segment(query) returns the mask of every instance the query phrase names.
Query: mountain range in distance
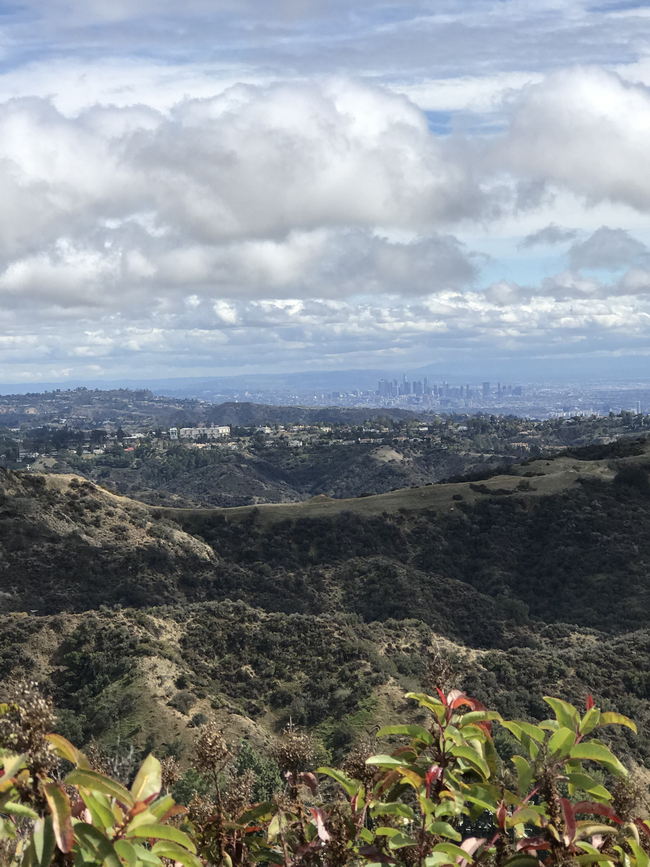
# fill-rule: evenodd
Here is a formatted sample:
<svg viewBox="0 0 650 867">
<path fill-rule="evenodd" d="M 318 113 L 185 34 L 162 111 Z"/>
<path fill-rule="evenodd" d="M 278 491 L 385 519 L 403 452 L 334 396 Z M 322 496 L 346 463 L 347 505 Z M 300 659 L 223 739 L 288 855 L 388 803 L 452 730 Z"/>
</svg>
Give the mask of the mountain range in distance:
<svg viewBox="0 0 650 867">
<path fill-rule="evenodd" d="M 635 362 L 622 358 L 613 358 L 603 363 L 590 359 L 572 364 L 572 375 L 569 381 L 566 376 L 566 366 L 561 359 L 536 365 L 518 363 L 515 367 L 509 362 L 501 360 L 487 361 L 482 365 L 461 360 L 454 366 L 432 363 L 421 366 L 396 363 L 385 369 L 357 369 L 262 373 L 243 373 L 228 375 L 124 379 L 119 380 L 97 379 L 74 379 L 44 382 L 0 383 L 0 394 L 20 394 L 82 387 L 108 389 L 121 388 L 148 388 L 156 394 L 174 397 L 193 397 L 209 399 L 216 394 L 240 393 L 248 391 L 264 393 L 282 390 L 309 391 L 324 391 L 375 390 L 380 379 L 401 379 L 404 374 L 410 380 L 427 377 L 432 381 L 455 384 L 478 383 L 487 380 L 509 382 L 516 380 L 517 384 L 549 384 L 555 387 L 602 384 L 621 387 L 628 385 L 647 385 L 647 372 Z"/>
</svg>

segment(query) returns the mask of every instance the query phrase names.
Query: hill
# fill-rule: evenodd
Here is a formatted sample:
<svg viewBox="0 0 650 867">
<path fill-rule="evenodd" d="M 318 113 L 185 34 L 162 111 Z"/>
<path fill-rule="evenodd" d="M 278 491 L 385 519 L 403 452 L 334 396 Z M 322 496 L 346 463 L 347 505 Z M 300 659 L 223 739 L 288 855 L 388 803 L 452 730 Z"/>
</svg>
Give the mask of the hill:
<svg viewBox="0 0 650 867">
<path fill-rule="evenodd" d="M 316 499 L 303 503 L 227 509 L 161 509 L 120 497 L 77 477 L 3 472 L 0 478 L 0 588 L 4 622 L 0 643 L 0 678 L 33 670 L 52 692 L 74 739 L 133 740 L 143 748 L 148 739 L 181 753 L 189 730 L 214 713 L 236 738 L 247 734 L 259 740 L 289 717 L 316 729 L 329 749 L 338 749 L 385 717 L 406 688 L 445 679 L 479 696 L 489 691 L 506 714 L 535 716 L 543 711 L 530 696 L 550 692 L 578 699 L 589 691 L 642 722 L 650 719 L 650 540 L 644 530 L 650 517 L 649 453 L 623 456 L 578 454 L 516 467 L 511 475 L 415 488 L 351 500 Z M 650 744 L 643 738 L 633 747 L 641 758 Z"/>
<path fill-rule="evenodd" d="M 91 460 L 76 460 L 76 466 L 90 479 L 129 496 L 155 505 L 172 503 L 182 506 L 204 505 L 229 507 L 249 504 L 299 502 L 320 494 L 331 497 L 348 498 L 389 491 L 412 485 L 422 485 L 464 471 L 476 461 L 451 452 L 435 449 L 419 452 L 404 446 L 400 448 L 353 443 L 298 451 L 271 449 L 259 454 L 249 450 L 234 452 L 223 449 L 194 449 L 180 446 L 161 453 L 150 452 L 132 459 L 107 455 Z M 490 460 L 480 462 L 489 467 Z"/>
<path fill-rule="evenodd" d="M 207 544 L 172 525 L 158 524 L 146 506 L 111 493 L 75 476 L 19 473 L 0 469 L 0 597 L 3 610 L 45 613 L 92 608 L 100 604 L 116 604 L 127 598 L 131 604 L 150 604 L 151 600 L 172 601 L 190 591 L 203 574 L 214 569 L 216 556 Z"/>
<path fill-rule="evenodd" d="M 418 418 L 427 413 L 413 411 L 390 407 L 383 408 L 363 407 L 315 407 L 271 405 L 248 402 L 225 402 L 210 406 L 206 413 L 206 419 L 209 423 L 242 426 L 273 424 L 344 424 L 357 425 L 375 419 L 405 420 Z"/>
</svg>

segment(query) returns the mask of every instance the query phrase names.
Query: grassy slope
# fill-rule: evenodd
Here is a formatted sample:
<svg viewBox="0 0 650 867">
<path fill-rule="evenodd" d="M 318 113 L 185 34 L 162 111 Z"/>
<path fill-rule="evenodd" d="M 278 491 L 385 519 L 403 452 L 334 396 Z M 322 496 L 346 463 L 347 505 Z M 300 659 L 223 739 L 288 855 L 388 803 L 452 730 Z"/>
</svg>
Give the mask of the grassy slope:
<svg viewBox="0 0 650 867">
<path fill-rule="evenodd" d="M 583 479 L 610 480 L 615 476 L 607 461 L 583 461 L 568 457 L 560 457 L 551 461 L 539 460 L 514 468 L 511 475 L 498 475 L 479 483 L 462 482 L 445 484 L 435 484 L 401 489 L 383 494 L 347 499 L 335 499 L 320 495 L 301 503 L 266 504 L 228 508 L 182 510 L 173 508 L 163 510 L 170 518 L 182 520 L 187 512 L 202 515 L 221 515 L 229 520 L 242 520 L 254 513 L 262 524 L 273 524 L 287 519 L 306 518 L 329 518 L 346 511 L 365 516 L 378 516 L 403 511 L 431 510 L 437 513 L 447 513 L 457 509 L 457 496 L 470 505 L 489 497 L 511 494 L 526 498 L 535 498 L 564 492 L 576 486 Z M 517 490 L 523 481 L 530 483 L 530 490 Z M 485 488 L 485 493 L 477 490 L 478 485 Z"/>
</svg>

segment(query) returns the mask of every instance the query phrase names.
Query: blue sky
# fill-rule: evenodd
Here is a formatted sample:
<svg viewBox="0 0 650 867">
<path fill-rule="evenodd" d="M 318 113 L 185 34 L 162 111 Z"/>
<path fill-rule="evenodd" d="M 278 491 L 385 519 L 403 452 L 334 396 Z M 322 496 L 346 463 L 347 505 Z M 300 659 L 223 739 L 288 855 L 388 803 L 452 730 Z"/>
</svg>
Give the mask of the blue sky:
<svg viewBox="0 0 650 867">
<path fill-rule="evenodd" d="M 612 359 L 635 358 L 644 376 L 650 316 L 650 5 L 572 0 L 417 1 L 267 0 L 30 0 L 0 5 L 0 362 L 0 382 L 157 377 L 295 370 L 404 367 L 474 358 L 478 369 L 493 362 L 543 372 L 547 358 L 566 358 L 567 374 L 593 361 L 594 376 L 605 373 Z"/>
</svg>

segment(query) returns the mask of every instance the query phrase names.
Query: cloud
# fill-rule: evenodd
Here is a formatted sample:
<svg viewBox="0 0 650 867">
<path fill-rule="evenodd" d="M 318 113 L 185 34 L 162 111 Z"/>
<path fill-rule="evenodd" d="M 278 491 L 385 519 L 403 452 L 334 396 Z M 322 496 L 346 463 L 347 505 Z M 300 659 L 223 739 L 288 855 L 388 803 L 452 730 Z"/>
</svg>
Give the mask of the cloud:
<svg viewBox="0 0 650 867">
<path fill-rule="evenodd" d="M 523 356 L 602 352 L 632 351 L 646 342 L 650 318 L 650 295 L 553 299 L 549 296 L 511 297 L 497 305 L 480 292 L 447 292 L 406 302 L 378 303 L 372 300 L 242 300 L 213 306 L 206 299 L 180 313 L 181 299 L 174 310 L 151 312 L 145 319 L 109 320 L 91 326 L 73 319 L 66 328 L 50 330 L 39 327 L 38 318 L 22 325 L 22 335 L 7 334 L 0 344 L 0 369 L 9 381 L 20 379 L 20 371 L 47 379 L 48 371 L 67 369 L 94 379 L 106 370 L 120 377 L 151 376 L 161 370 L 168 371 L 171 358 L 176 376 L 278 367 L 308 369 L 384 366 L 388 357 L 395 366 L 432 357 L 476 361 L 478 373 L 482 359 L 496 355 L 516 359 Z"/>
<path fill-rule="evenodd" d="M 484 291 L 485 298 L 498 307 L 508 307 L 515 308 L 528 303 L 532 300 L 546 298 L 556 302 L 569 302 L 576 300 L 596 299 L 618 303 L 617 299 L 624 296 L 629 298 L 628 304 L 632 305 L 642 299 L 645 304 L 645 296 L 650 296 L 650 267 L 634 267 L 625 271 L 619 278 L 609 282 L 585 275 L 579 270 L 569 269 L 543 278 L 538 285 L 525 285 L 512 281 L 503 280 L 490 284 Z"/>
<path fill-rule="evenodd" d="M 0 274 L 0 298 L 17 306 L 45 304 L 70 310 L 70 315 L 77 316 L 80 307 L 136 315 L 139 309 L 164 308 L 180 296 L 199 299 L 274 298 L 331 298 L 370 294 L 417 296 L 468 286 L 477 278 L 479 257 L 466 252 L 461 244 L 452 236 L 432 235 L 408 242 L 394 241 L 363 229 L 292 232 L 286 238 L 233 241 L 220 244 L 180 243 L 165 236 L 155 239 L 138 229 L 122 226 L 118 231 L 97 231 L 80 243 L 62 239 L 41 251 L 14 260 Z"/>
<path fill-rule="evenodd" d="M 124 219 L 133 214 L 149 214 L 159 230 L 211 241 L 252 236 L 278 238 L 290 231 L 331 225 L 394 226 L 419 230 L 480 212 L 482 197 L 474 178 L 448 147 L 429 133 L 424 115 L 404 98 L 370 86 L 343 80 L 332 80 L 318 84 L 279 84 L 268 87 L 237 86 L 212 99 L 185 100 L 166 115 L 140 105 L 128 108 L 96 107 L 70 119 L 42 99 L 16 99 L 0 105 L 0 179 L 9 190 L 37 194 L 46 209 L 42 221 L 60 219 L 66 228 L 90 219 Z"/>
<path fill-rule="evenodd" d="M 552 245 L 561 244 L 569 241 L 576 237 L 578 233 L 576 229 L 565 228 L 552 223 L 545 227 L 524 237 L 518 246 L 524 249 L 539 245 Z"/>
<path fill-rule="evenodd" d="M 526 87 L 513 101 L 512 116 L 507 135 L 496 145 L 495 158 L 501 165 L 516 176 L 568 188 L 593 203 L 605 200 L 624 203 L 644 213 L 650 208 L 650 150 L 647 146 L 647 137 L 650 126 L 650 89 L 643 85 L 626 82 L 615 74 L 594 67 L 553 73 L 541 83 Z"/>
<path fill-rule="evenodd" d="M 165 113 L 146 106 L 94 106 L 70 118 L 41 98 L 12 99 L 0 105 L 0 186 L 5 206 L 0 217 L 0 297 L 19 306 L 35 301 L 56 309 L 99 308 L 134 315 L 137 309 L 162 307 L 180 293 L 211 297 L 335 297 L 369 293 L 418 295 L 472 284 L 482 260 L 441 228 L 457 219 L 480 213 L 485 196 L 469 169 L 453 151 L 429 133 L 424 115 L 403 97 L 355 82 L 338 79 L 319 83 L 232 87 L 214 98 L 184 100 Z"/>
<path fill-rule="evenodd" d="M 181 5 L 170 0 L 47 0 L 25 0 L 3 11 L 3 53 L 16 64 L 46 58 L 46 66 L 54 59 L 73 56 L 85 62 L 100 58 L 150 57 L 164 65 L 191 65 L 212 62 L 220 66 L 246 66 L 250 72 L 280 77 L 338 73 L 371 77 L 396 86 L 420 88 L 425 102 L 430 103 L 436 81 L 451 85 L 445 101 L 457 87 L 465 104 L 485 111 L 492 101 L 492 79 L 499 91 L 503 87 L 519 88 L 524 80 L 536 80 L 551 70 L 576 64 L 631 65 L 641 60 L 645 45 L 637 37 L 645 23 L 643 6 L 618 15 L 583 0 L 568 2 L 542 2 L 467 0 L 463 4 L 422 0 L 388 3 L 383 0 L 358 0 L 353 4 L 339 0 L 284 0 L 263 4 L 256 0 L 189 0 Z"/>
<path fill-rule="evenodd" d="M 648 249 L 646 245 L 636 239 L 623 229 L 613 229 L 603 226 L 584 241 L 576 243 L 569 249 L 569 258 L 572 268 L 602 269 L 615 270 L 621 267 L 628 266 L 640 259 L 648 259 Z"/>
<path fill-rule="evenodd" d="M 650 70 L 639 35 L 642 10 L 592 9 L 586 0 L 505 0 L 499 3 L 408 0 L 404 3 L 282 0 L 261 6 L 257 0 L 190 0 L 181 7 L 170 0 L 24 0 L 3 15 L 0 132 L 0 368 L 18 377 L 36 371 L 116 372 L 174 370 L 199 373 L 248 366 L 363 366 L 386 356 L 416 361 L 435 349 L 450 358 L 497 351 L 520 355 L 579 346 L 605 351 L 638 344 L 648 326 L 650 271 L 647 260 L 649 184 Z M 573 244 L 561 266 L 552 246 Z"/>
</svg>

